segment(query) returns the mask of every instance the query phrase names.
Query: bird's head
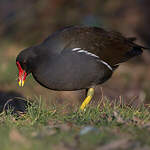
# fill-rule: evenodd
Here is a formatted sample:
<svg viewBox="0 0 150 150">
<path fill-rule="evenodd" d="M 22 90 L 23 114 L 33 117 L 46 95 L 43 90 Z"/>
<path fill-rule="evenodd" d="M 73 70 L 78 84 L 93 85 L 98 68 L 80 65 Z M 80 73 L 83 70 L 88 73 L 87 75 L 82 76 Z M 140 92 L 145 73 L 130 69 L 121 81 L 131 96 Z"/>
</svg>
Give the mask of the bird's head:
<svg viewBox="0 0 150 150">
<path fill-rule="evenodd" d="M 19 73 L 18 78 L 18 82 L 19 86 L 23 87 L 25 80 L 28 74 L 32 72 L 32 66 L 35 55 L 33 51 L 33 48 L 30 48 L 26 49 L 20 52 L 17 57 L 16 59 L 16 63 Z"/>
</svg>

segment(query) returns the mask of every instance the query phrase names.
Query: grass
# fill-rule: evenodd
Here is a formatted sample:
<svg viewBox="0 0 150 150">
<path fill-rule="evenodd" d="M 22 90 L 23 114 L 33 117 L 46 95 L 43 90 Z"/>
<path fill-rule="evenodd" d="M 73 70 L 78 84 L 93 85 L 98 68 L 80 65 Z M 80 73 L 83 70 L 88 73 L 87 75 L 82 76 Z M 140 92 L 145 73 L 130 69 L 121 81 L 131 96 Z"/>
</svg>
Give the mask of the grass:
<svg viewBox="0 0 150 150">
<path fill-rule="evenodd" d="M 26 149 L 33 150 L 31 149 L 40 150 L 46 149 L 67 150 L 87 150 L 100 149 L 105 150 L 110 149 L 126 149 L 130 150 L 148 148 L 150 147 L 150 116 L 149 107 L 142 105 L 135 107 L 123 103 L 123 101 L 116 102 L 111 102 L 105 98 L 101 100 L 97 106 L 90 105 L 84 112 L 79 111 L 77 106 L 73 109 L 67 108 L 67 106 L 54 105 L 46 106 L 40 99 L 38 102 L 34 102 L 31 106 L 28 107 L 27 113 L 19 116 L 15 115 L 11 115 L 11 110 L 8 111 L 7 114 L 3 112 L 0 117 L 0 141 L 1 149 L 6 150 L 28 150 Z"/>
</svg>

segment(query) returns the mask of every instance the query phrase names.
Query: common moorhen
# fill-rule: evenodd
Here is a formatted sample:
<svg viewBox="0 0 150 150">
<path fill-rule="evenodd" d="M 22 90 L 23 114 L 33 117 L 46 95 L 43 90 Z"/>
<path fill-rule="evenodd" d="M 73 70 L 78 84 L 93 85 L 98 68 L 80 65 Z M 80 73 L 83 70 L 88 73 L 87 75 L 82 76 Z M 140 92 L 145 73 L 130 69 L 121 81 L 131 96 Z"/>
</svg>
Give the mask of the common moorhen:
<svg viewBox="0 0 150 150">
<path fill-rule="evenodd" d="M 19 86 L 23 86 L 27 75 L 31 73 L 37 82 L 43 86 L 49 89 L 63 91 L 70 91 L 75 90 L 86 89 L 87 93 L 87 96 L 80 108 L 82 111 L 86 106 L 90 101 L 94 93 L 94 87 L 99 84 L 101 84 L 110 78 L 115 69 L 119 66 L 120 63 L 124 62 L 133 57 L 142 54 L 143 50 L 141 49 L 146 49 L 145 47 L 138 45 L 134 43 L 135 38 L 125 38 L 121 33 L 113 31 L 107 31 L 101 28 L 96 27 L 80 26 L 70 26 L 72 27 L 67 27 L 61 30 L 59 30 L 51 35 L 39 45 L 30 47 L 20 52 L 16 59 L 16 63 L 19 71 L 19 79 L 18 77 Z"/>
</svg>

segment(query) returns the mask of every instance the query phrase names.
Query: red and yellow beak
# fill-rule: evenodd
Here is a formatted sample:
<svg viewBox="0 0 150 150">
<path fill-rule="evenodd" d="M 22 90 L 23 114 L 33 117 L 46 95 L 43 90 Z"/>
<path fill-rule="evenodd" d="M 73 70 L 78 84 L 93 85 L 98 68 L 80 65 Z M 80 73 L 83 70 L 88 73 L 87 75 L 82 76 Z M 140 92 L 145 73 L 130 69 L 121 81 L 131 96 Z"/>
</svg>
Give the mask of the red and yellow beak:
<svg viewBox="0 0 150 150">
<path fill-rule="evenodd" d="M 19 70 L 18 83 L 20 87 L 23 87 L 24 86 L 24 82 L 26 78 L 27 74 L 26 71 L 23 70 L 19 62 L 18 61 L 16 62 L 17 66 L 18 70 Z"/>
</svg>

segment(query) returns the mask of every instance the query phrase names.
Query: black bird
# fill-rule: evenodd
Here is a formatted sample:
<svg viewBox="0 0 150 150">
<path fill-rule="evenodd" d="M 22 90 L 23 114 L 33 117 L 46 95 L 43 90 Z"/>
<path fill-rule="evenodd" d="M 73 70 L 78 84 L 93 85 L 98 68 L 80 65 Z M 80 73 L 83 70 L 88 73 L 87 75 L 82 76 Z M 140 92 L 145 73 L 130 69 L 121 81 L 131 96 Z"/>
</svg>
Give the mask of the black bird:
<svg viewBox="0 0 150 150">
<path fill-rule="evenodd" d="M 114 71 L 119 65 L 121 63 L 126 61 L 131 58 L 142 54 L 144 47 L 134 43 L 135 38 L 125 38 L 121 33 L 113 31 L 107 31 L 101 28 L 96 27 L 80 26 L 70 26 L 72 27 L 67 27 L 52 34 L 45 40 L 40 44 L 36 46 L 30 47 L 20 52 L 16 59 L 16 63 L 19 71 L 19 76 L 18 81 L 20 86 L 24 86 L 24 81 L 26 77 L 31 72 L 35 80 L 43 86 L 49 89 L 63 91 L 70 91 L 75 90 L 86 89 L 87 93 L 87 96 L 80 108 L 82 111 L 90 101 L 94 93 L 94 87 L 99 84 L 101 84 L 109 79 Z"/>
</svg>

